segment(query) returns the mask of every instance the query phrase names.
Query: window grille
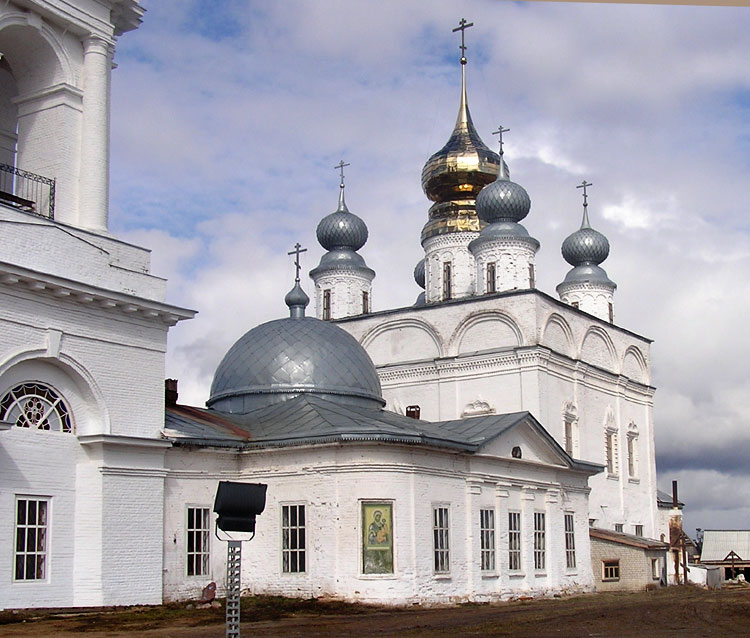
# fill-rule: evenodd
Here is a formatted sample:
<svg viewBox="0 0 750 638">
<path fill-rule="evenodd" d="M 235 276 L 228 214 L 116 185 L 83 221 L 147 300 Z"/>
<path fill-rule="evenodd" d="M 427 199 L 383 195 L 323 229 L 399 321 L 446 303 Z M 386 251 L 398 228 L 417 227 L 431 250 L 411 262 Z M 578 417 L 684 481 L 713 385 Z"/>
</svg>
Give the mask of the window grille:
<svg viewBox="0 0 750 638">
<path fill-rule="evenodd" d="M 322 316 L 323 320 L 331 320 L 331 290 L 326 288 L 323 292 L 323 309 Z"/>
<path fill-rule="evenodd" d="M 16 502 L 15 551 L 15 580 L 45 580 L 47 576 L 48 548 L 48 535 L 49 523 L 48 518 L 49 500 L 37 498 L 17 498 Z"/>
<path fill-rule="evenodd" d="M 450 571 L 449 538 L 449 527 L 448 508 L 443 506 L 433 507 L 433 537 L 434 569 L 435 573 L 446 573 Z"/>
<path fill-rule="evenodd" d="M 282 506 L 282 569 L 284 573 L 304 573 L 306 569 L 306 538 L 305 515 L 305 506 L 300 504 Z"/>
<path fill-rule="evenodd" d="M 495 557 L 495 512 L 491 509 L 480 509 L 480 555 L 481 569 L 484 571 L 494 571 L 496 562 Z"/>
<path fill-rule="evenodd" d="M 605 432 L 605 463 L 608 475 L 617 475 L 617 436 L 615 429 L 607 429 Z"/>
<path fill-rule="evenodd" d="M 187 541 L 186 546 L 187 576 L 206 576 L 209 572 L 209 550 L 210 528 L 210 509 L 203 507 L 187 507 Z"/>
<path fill-rule="evenodd" d="M 546 565 L 545 532 L 545 513 L 541 512 L 534 512 L 534 564 L 535 570 L 544 570 Z"/>
<path fill-rule="evenodd" d="M 486 286 L 487 293 L 496 293 L 496 262 L 491 262 L 487 264 L 486 268 L 487 288 Z"/>
<path fill-rule="evenodd" d="M 615 531 L 618 532 L 623 532 L 624 530 L 623 524 L 621 523 L 616 523 L 614 526 Z"/>
<path fill-rule="evenodd" d="M 620 578 L 620 567 L 619 560 L 604 560 L 602 566 L 603 564 L 603 573 L 602 571 L 604 581 L 618 581 Z"/>
<path fill-rule="evenodd" d="M 634 525 L 634 534 L 639 537 L 643 537 L 643 533 L 644 529 L 642 524 L 638 524 Z"/>
<path fill-rule="evenodd" d="M 443 262 L 443 300 L 448 300 L 452 298 L 452 266 L 451 262 Z"/>
<path fill-rule="evenodd" d="M 509 512 L 508 519 L 508 526 L 509 532 L 508 537 L 509 559 L 509 570 L 513 571 L 517 571 L 521 569 L 521 517 L 520 512 Z"/>
<path fill-rule="evenodd" d="M 40 383 L 25 383 L 12 388 L 0 401 L 0 418 L 14 424 L 19 427 L 56 431 L 71 433 L 73 429 L 70 411 L 60 396 L 47 386 Z"/>
<path fill-rule="evenodd" d="M 567 569 L 572 569 L 576 567 L 575 541 L 574 522 L 574 515 L 571 513 L 565 513 L 564 517 L 565 535 L 566 565 Z"/>
</svg>

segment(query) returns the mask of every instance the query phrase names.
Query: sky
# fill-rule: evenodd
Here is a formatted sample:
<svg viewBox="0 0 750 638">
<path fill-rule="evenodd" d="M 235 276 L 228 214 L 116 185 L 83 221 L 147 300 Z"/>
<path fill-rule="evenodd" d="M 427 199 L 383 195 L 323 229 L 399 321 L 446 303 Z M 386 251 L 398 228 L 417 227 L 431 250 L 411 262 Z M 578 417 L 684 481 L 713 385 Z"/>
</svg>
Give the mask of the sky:
<svg viewBox="0 0 750 638">
<path fill-rule="evenodd" d="M 466 32 L 469 106 L 480 136 L 494 148 L 492 130 L 505 125 L 505 156 L 514 177 L 531 195 L 532 208 L 523 225 L 542 243 L 537 258 L 537 287 L 552 295 L 569 268 L 560 255 L 561 241 L 581 224 L 581 180 L 590 181 L 589 210 L 592 226 L 609 237 L 612 252 L 603 266 L 618 286 L 615 298 L 616 324 L 655 340 L 651 351 L 657 467 L 662 490 L 677 479 L 685 510 L 685 529 L 750 528 L 750 426 L 749 360 L 750 182 L 750 8 L 479 1 L 328 0 L 275 2 L 242 0 L 142 0 L 147 10 L 142 27 L 119 38 L 112 90 L 111 232 L 152 250 L 152 272 L 169 279 L 168 301 L 200 312 L 170 331 L 166 375 L 180 379 L 180 402 L 203 406 L 216 365 L 231 344 L 252 326 L 287 314 L 282 298 L 293 282 L 292 246 L 303 244 L 303 273 L 316 266 L 324 250 L 315 241 L 315 226 L 338 205 L 338 160 L 345 159 L 348 208 L 367 222 L 371 239 L 360 252 L 376 273 L 372 298 L 374 310 L 411 305 L 419 292 L 411 272 L 424 253 L 418 240 L 430 206 L 419 185 L 425 160 L 448 140 L 457 112 L 460 86 L 459 39 L 452 31 L 462 16 L 476 25 Z"/>
</svg>

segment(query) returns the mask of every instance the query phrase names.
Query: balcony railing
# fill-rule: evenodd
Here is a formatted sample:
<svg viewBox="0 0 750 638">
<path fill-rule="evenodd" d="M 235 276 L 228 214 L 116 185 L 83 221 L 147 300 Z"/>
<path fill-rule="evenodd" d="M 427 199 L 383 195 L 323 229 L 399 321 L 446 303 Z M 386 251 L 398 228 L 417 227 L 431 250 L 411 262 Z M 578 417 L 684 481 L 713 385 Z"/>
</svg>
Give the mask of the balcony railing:
<svg viewBox="0 0 750 638">
<path fill-rule="evenodd" d="M 0 163 L 0 202 L 27 212 L 31 212 L 50 219 L 54 219 L 55 196 L 55 180 L 4 164 Z"/>
</svg>

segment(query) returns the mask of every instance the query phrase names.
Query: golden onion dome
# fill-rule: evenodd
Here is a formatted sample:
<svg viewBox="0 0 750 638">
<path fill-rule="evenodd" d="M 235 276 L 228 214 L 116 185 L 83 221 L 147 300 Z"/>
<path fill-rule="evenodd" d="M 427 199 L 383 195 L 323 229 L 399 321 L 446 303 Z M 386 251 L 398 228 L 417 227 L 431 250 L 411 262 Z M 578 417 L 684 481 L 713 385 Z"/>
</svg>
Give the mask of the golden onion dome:
<svg viewBox="0 0 750 638">
<path fill-rule="evenodd" d="M 465 71 L 465 58 L 462 58 L 462 84 L 460 108 L 454 129 L 446 145 L 428 159 L 422 171 L 422 187 L 427 197 L 434 202 L 429 211 L 429 219 L 422 232 L 422 241 L 432 236 L 452 232 L 471 231 L 478 232 L 482 227 L 476 214 L 475 203 L 476 197 L 482 188 L 496 179 L 500 164 L 500 156 L 485 145 L 479 136 L 473 124 L 467 102 Z"/>
</svg>

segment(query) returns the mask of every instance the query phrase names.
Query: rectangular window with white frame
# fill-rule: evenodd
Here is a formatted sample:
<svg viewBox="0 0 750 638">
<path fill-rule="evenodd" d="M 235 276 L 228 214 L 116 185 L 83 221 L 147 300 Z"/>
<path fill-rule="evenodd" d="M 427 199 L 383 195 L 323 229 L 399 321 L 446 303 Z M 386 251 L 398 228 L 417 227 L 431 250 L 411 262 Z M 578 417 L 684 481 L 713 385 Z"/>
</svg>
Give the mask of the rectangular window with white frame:
<svg viewBox="0 0 750 638">
<path fill-rule="evenodd" d="M 509 571 L 521 571 L 521 512 L 508 512 L 508 549 Z"/>
<path fill-rule="evenodd" d="M 448 506 L 433 506 L 433 543 L 434 565 L 434 572 L 438 574 L 447 573 L 450 571 L 449 519 L 449 513 Z"/>
<path fill-rule="evenodd" d="M 304 504 L 282 505 L 282 519 L 281 523 L 282 539 L 282 573 L 306 573 L 306 513 Z"/>
<path fill-rule="evenodd" d="M 495 513 L 493 509 L 483 509 L 480 509 L 480 556 L 481 570 L 487 572 L 494 572 L 496 568 L 495 543 Z"/>
<path fill-rule="evenodd" d="M 209 574 L 210 558 L 209 548 L 210 538 L 210 508 L 203 507 L 187 506 L 186 535 L 186 572 L 188 576 L 204 576 Z"/>
<path fill-rule="evenodd" d="M 572 569 L 576 568 L 575 540 L 574 521 L 574 513 L 565 513 L 564 516 L 565 543 L 566 559 L 566 569 Z"/>
<path fill-rule="evenodd" d="M 634 535 L 639 537 L 643 537 L 644 535 L 644 529 L 642 524 L 638 524 L 634 525 Z"/>
<path fill-rule="evenodd" d="M 16 497 L 15 533 L 15 555 L 14 580 L 18 581 L 41 580 L 46 580 L 48 575 L 49 517 L 50 499 L 37 497 Z"/>
<path fill-rule="evenodd" d="M 546 524 L 544 512 L 534 512 L 534 566 L 536 571 L 543 571 L 546 566 L 546 540 L 545 536 L 546 532 L 545 528 Z"/>
</svg>

